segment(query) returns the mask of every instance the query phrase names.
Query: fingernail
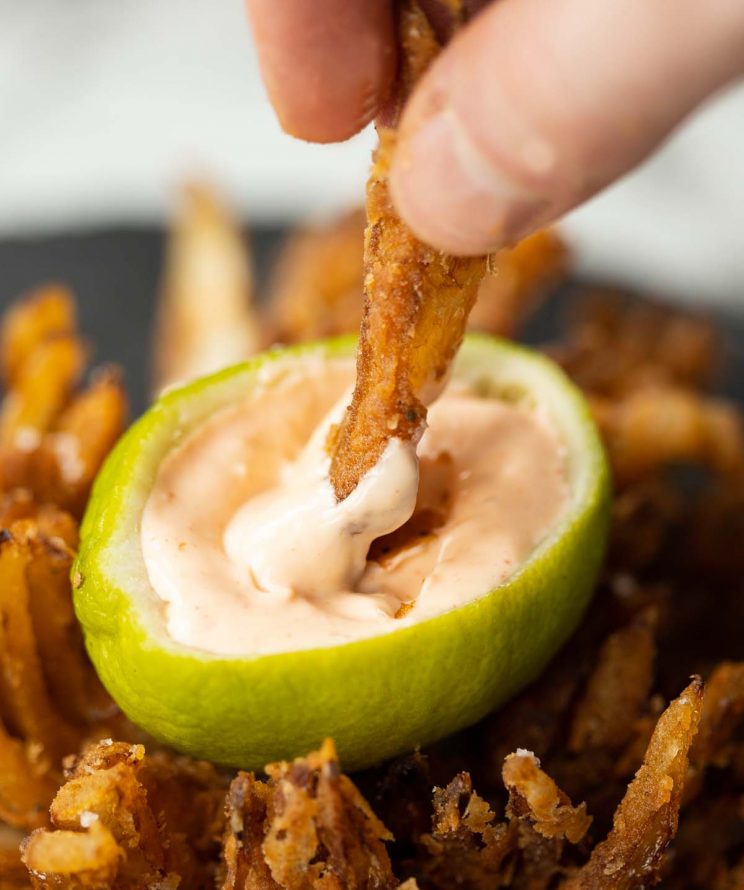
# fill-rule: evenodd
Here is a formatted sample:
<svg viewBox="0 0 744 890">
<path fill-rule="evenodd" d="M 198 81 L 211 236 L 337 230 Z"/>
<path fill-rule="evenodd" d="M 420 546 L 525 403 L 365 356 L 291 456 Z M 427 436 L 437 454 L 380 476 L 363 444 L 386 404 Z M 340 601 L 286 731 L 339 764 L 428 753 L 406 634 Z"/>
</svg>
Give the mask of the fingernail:
<svg viewBox="0 0 744 890">
<path fill-rule="evenodd" d="M 492 252 L 528 233 L 548 214 L 547 201 L 510 179 L 484 157 L 451 109 L 443 109 L 436 113 L 400 143 L 391 173 L 391 190 L 398 210 L 418 237 L 438 248 L 454 254 L 473 255 Z"/>
</svg>

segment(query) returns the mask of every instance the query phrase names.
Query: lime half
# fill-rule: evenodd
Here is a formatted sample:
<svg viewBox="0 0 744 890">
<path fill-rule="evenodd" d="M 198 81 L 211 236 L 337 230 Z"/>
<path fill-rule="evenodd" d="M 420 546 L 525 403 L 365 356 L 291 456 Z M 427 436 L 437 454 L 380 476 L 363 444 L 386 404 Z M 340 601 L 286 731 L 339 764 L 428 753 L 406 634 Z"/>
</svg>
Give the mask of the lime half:
<svg viewBox="0 0 744 890">
<path fill-rule="evenodd" d="M 463 606 L 416 624 L 361 641 L 287 653 L 237 656 L 218 656 L 175 642 L 167 633 L 162 605 L 148 579 L 139 538 L 142 513 L 161 461 L 174 447 L 216 411 L 243 398 L 253 385 L 270 386 L 273 372 L 306 359 L 349 362 L 357 346 L 353 337 L 274 351 L 165 395 L 127 432 L 110 457 L 96 482 L 82 529 L 82 545 L 74 570 L 75 608 L 84 629 L 88 652 L 105 686 L 129 718 L 159 740 L 196 757 L 245 768 L 260 768 L 268 762 L 301 755 L 332 735 L 346 769 L 362 767 L 434 741 L 475 722 L 534 678 L 575 628 L 590 597 L 603 554 L 608 522 L 609 487 L 607 466 L 601 443 L 581 394 L 551 361 L 527 349 L 483 336 L 469 336 L 458 357 L 453 375 L 489 397 L 518 401 L 546 412 L 566 449 L 570 501 L 551 534 L 507 582 Z"/>
</svg>

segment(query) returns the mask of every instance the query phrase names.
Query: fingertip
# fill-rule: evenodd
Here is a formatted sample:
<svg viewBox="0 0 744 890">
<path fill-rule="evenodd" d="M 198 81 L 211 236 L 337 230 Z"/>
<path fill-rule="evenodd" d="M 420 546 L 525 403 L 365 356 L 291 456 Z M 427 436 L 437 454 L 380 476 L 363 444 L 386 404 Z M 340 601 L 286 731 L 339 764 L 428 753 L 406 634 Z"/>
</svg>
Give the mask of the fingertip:
<svg viewBox="0 0 744 890">
<path fill-rule="evenodd" d="M 301 0 L 285 0 L 280 4 L 269 4 L 262 0 L 246 0 L 255 38 L 262 75 L 270 100 L 276 111 L 281 126 L 289 135 L 315 142 L 330 142 L 344 140 L 360 130 L 371 121 L 390 90 L 395 67 L 392 12 L 389 0 L 323 0 L 314 4 Z"/>
<path fill-rule="evenodd" d="M 305 83 L 301 88 L 286 77 L 279 86 L 265 78 L 267 92 L 280 126 L 285 133 L 296 138 L 315 143 L 330 143 L 343 141 L 355 135 L 373 120 L 385 95 L 385 88 L 372 81 L 348 82 L 342 86 L 329 89 L 322 74 L 316 89 L 309 89 Z"/>
</svg>

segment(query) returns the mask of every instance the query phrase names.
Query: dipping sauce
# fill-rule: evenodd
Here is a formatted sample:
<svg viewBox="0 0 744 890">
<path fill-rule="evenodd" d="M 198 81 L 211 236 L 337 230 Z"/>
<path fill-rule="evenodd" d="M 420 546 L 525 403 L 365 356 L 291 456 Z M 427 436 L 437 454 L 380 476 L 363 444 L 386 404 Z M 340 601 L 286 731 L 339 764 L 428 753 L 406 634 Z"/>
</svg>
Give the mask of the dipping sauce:
<svg viewBox="0 0 744 890">
<path fill-rule="evenodd" d="M 228 655 L 266 654 L 337 645 L 376 636 L 443 613 L 484 595 L 511 577 L 555 527 L 569 502 L 564 447 L 545 416 L 527 407 L 480 395 L 453 381 L 429 410 L 428 427 L 417 446 L 393 438 L 380 461 L 346 500 L 337 504 L 328 477 L 327 438 L 331 423 L 340 419 L 354 379 L 354 361 L 310 359 L 255 387 L 245 399 L 215 413 L 163 460 L 142 517 L 141 544 L 150 581 L 163 606 L 168 630 L 173 640 L 214 653 Z"/>
</svg>

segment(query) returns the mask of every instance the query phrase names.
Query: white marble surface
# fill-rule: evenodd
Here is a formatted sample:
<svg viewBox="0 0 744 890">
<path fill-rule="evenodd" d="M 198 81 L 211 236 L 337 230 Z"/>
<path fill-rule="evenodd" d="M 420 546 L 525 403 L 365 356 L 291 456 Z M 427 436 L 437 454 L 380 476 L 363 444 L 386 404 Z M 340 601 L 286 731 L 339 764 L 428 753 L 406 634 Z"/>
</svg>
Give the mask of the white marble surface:
<svg viewBox="0 0 744 890">
<path fill-rule="evenodd" d="M 264 98 L 241 0 L 6 0 L 0 0 L 0 236 L 85 226 L 159 221 L 167 214 L 175 183 L 186 174 L 212 175 L 248 220 L 275 221 L 322 213 L 358 200 L 373 138 L 369 132 L 342 146 L 309 146 L 282 135 Z M 647 165 L 567 219 L 565 229 L 576 246 L 581 269 L 677 293 L 687 299 L 707 298 L 722 304 L 744 305 L 744 88 L 740 87 L 710 103 Z"/>
</svg>

